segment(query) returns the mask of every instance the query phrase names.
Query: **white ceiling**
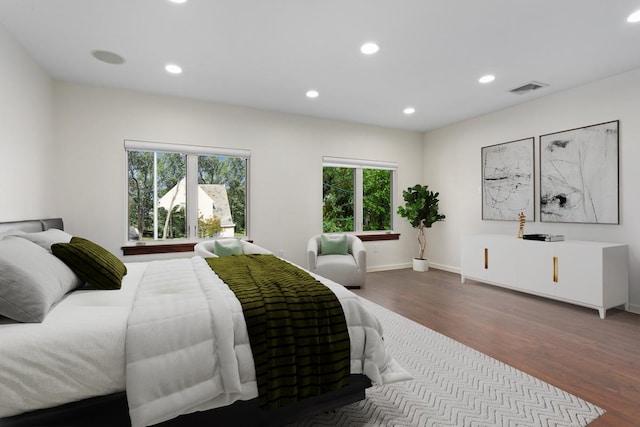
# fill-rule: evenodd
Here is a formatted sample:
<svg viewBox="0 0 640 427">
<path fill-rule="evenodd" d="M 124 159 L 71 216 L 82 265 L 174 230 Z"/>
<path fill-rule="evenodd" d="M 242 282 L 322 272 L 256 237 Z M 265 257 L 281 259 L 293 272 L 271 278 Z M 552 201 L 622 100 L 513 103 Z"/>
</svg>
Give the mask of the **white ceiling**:
<svg viewBox="0 0 640 427">
<path fill-rule="evenodd" d="M 636 68 L 640 68 L 640 23 L 628 24 L 625 18 L 640 7 L 639 0 L 189 0 L 181 5 L 164 0 L 0 0 L 0 22 L 55 79 L 183 97 L 256 108 L 423 132 Z M 89 54 L 94 49 L 110 50 L 126 58 L 123 65 L 102 64 Z M 515 95 L 507 91 L 533 80 L 550 86 L 525 95 Z M 368 57 L 359 52 L 361 43 L 375 41 L 381 46 L 378 54 Z M 166 63 L 180 64 L 185 72 L 172 76 L 163 70 Z M 495 73 L 495 82 L 479 85 L 479 76 Z M 305 91 L 316 88 L 321 95 L 313 100 L 306 98 Z M 401 110 L 410 105 L 417 110 L 413 116 L 405 116 Z"/>
</svg>

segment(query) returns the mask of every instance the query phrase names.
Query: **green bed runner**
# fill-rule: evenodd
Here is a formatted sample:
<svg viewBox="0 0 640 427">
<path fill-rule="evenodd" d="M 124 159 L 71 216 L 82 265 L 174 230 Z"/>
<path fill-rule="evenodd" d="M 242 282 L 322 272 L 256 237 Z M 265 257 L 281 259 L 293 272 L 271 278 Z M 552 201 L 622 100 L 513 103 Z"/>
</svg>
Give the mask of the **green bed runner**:
<svg viewBox="0 0 640 427">
<path fill-rule="evenodd" d="M 250 254 L 205 259 L 216 273 L 231 289 L 241 302 L 247 327 L 255 364 L 260 403 L 261 408 L 273 409 L 297 402 L 301 399 L 340 389 L 349 383 L 350 365 L 350 344 L 346 322 L 340 302 L 332 291 L 304 271 L 287 262 L 272 255 Z"/>
</svg>

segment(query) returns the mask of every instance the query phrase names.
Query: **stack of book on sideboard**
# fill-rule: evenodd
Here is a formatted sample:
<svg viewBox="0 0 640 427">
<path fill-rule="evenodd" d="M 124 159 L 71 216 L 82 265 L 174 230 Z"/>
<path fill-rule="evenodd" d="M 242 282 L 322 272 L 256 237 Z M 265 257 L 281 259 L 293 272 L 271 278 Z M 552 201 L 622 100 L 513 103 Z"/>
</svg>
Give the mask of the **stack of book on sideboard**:
<svg viewBox="0 0 640 427">
<path fill-rule="evenodd" d="M 523 239 L 529 240 L 533 240 L 551 242 L 564 241 L 564 235 L 539 234 L 524 234 Z"/>
</svg>

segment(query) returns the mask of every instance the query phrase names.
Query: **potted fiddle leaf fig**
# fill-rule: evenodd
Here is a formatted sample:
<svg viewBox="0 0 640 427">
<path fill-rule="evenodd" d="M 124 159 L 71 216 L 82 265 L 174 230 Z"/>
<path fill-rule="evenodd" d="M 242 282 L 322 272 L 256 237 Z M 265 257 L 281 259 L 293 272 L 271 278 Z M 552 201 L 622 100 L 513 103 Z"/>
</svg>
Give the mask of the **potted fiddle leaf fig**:
<svg viewBox="0 0 640 427">
<path fill-rule="evenodd" d="M 425 228 L 430 228 L 435 222 L 444 220 L 446 217 L 438 212 L 438 199 L 439 193 L 429 190 L 427 186 L 418 184 L 403 191 L 404 206 L 398 206 L 398 214 L 407 219 L 413 227 L 418 230 L 417 237 L 419 249 L 418 257 L 413 259 L 413 267 L 414 271 L 428 271 L 428 260 L 424 258 L 426 246 Z"/>
</svg>

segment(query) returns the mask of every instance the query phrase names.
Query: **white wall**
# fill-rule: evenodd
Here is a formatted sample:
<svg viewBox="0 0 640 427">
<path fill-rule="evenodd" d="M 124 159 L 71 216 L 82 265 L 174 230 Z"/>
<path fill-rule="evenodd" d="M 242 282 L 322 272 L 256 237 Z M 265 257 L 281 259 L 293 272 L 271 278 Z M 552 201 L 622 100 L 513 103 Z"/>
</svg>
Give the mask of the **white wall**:
<svg viewBox="0 0 640 427">
<path fill-rule="evenodd" d="M 123 141 L 127 139 L 251 149 L 251 174 L 250 203 L 251 237 L 258 244 L 276 252 L 283 250 L 285 258 L 306 267 L 306 247 L 309 237 L 322 231 L 322 155 L 393 161 L 399 164 L 399 190 L 414 184 L 422 179 L 422 134 L 262 111 L 134 92 L 57 82 L 54 86 L 55 139 L 58 149 L 55 160 L 59 170 L 56 185 L 61 214 L 70 233 L 93 239 L 118 255 L 124 242 L 125 231 L 125 188 L 126 170 Z M 414 250 L 414 232 L 401 217 L 398 221 L 402 240 L 369 243 L 368 264 L 371 270 L 410 266 Z M 147 257 L 127 257 L 126 261 L 139 261 Z"/>
<path fill-rule="evenodd" d="M 49 183 L 56 170 L 51 160 L 53 153 L 53 93 L 52 80 L 44 71 L 4 29 L 0 26 L 0 198 L 0 221 L 7 221 L 57 216 L 56 197 L 56 186 L 43 184 Z"/>
<path fill-rule="evenodd" d="M 428 231 L 428 256 L 434 265 L 455 272 L 459 267 L 461 235 L 480 232 L 517 233 L 517 222 L 481 221 L 480 166 L 480 147 L 611 120 L 620 120 L 620 225 L 589 225 L 528 222 L 525 231 L 565 234 L 567 238 L 629 243 L 630 253 L 631 295 L 632 309 L 640 312 L 640 226 L 635 217 L 640 207 L 634 184 L 640 179 L 635 163 L 640 157 L 640 69 L 435 131 L 424 135 L 333 121 L 322 120 L 95 87 L 53 82 L 43 69 L 0 27 L 0 200 L 0 221 L 45 217 L 62 216 L 69 232 L 91 238 L 118 254 L 124 241 L 125 170 L 123 140 L 130 139 L 243 148 L 252 150 L 252 239 L 273 251 L 284 251 L 285 257 L 304 266 L 307 237 L 321 230 L 321 156 L 329 155 L 399 162 L 399 191 L 421 181 L 440 193 L 441 209 L 448 217 Z M 403 234 L 400 241 L 367 243 L 370 270 L 408 267 L 415 251 L 415 233 L 401 217 L 396 228 Z M 131 256 L 127 261 L 147 259 Z"/>
<path fill-rule="evenodd" d="M 440 192 L 441 210 L 447 217 L 446 222 L 436 223 L 430 232 L 428 253 L 433 263 L 452 271 L 458 271 L 460 263 L 460 239 L 463 234 L 484 233 L 518 234 L 518 221 L 482 221 L 481 216 L 481 147 L 536 136 L 535 145 L 536 173 L 538 173 L 538 136 L 544 134 L 620 119 L 619 170 L 620 225 L 540 223 L 536 211 L 536 223 L 528 219 L 525 228 L 525 233 L 541 233 L 564 234 L 567 239 L 625 243 L 629 245 L 630 261 L 630 298 L 633 311 L 640 312 L 640 223 L 638 219 L 640 200 L 637 184 L 640 180 L 640 119 L 640 69 L 556 94 L 540 98 L 524 104 L 456 124 L 425 134 L 424 183 Z M 539 179 L 536 175 L 536 210 L 539 210 Z"/>
</svg>

